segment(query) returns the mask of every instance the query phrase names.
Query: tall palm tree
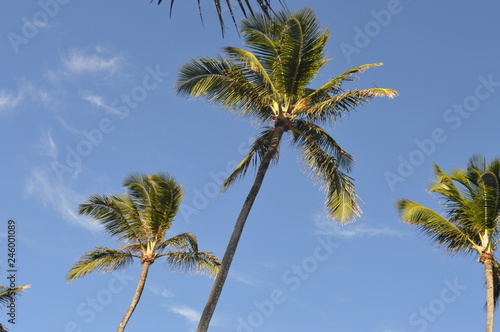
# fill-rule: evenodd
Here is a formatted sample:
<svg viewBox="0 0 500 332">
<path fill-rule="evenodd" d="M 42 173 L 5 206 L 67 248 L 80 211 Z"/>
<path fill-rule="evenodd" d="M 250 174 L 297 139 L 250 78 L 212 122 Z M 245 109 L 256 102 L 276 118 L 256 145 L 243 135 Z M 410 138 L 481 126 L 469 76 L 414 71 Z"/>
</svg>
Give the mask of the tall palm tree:
<svg viewBox="0 0 500 332">
<path fill-rule="evenodd" d="M 438 166 L 434 165 L 435 178 L 428 191 L 439 194 L 446 217 L 428 208 L 406 199 L 400 199 L 396 206 L 404 222 L 415 225 L 425 234 L 432 238 L 439 247 L 444 247 L 449 253 L 478 254 L 480 263 L 484 264 L 484 271 L 486 282 L 486 309 L 487 313 L 486 326 L 486 332 L 493 332 L 494 310 L 500 291 L 500 267 L 494 255 L 495 251 L 500 240 L 500 159 L 495 159 L 488 164 L 484 157 L 474 156 L 469 159 L 467 169 L 456 169 L 448 174 L 444 173 Z"/>
<path fill-rule="evenodd" d="M 257 3 L 258 7 L 265 15 L 269 17 L 270 12 L 272 11 L 271 0 L 237 0 L 240 9 L 245 17 L 247 16 L 247 13 L 254 14 L 254 10 L 251 4 L 251 2 L 255 1 Z M 213 0 L 214 5 L 215 5 L 223 36 L 225 29 L 223 15 L 223 5 L 221 0 Z M 231 1 L 226 0 L 225 3 L 230 14 L 232 19 L 233 23 L 237 26 Z M 202 20 L 202 13 L 201 0 L 197 0 L 200 17 Z M 172 13 L 172 9 L 174 4 L 174 0 L 170 0 L 170 16 Z M 279 0 L 280 4 L 285 7 L 285 4 L 283 0 Z M 157 0 L 157 4 L 160 5 L 164 0 Z M 156 1 L 155 0 L 151 0 L 150 2 Z"/>
<path fill-rule="evenodd" d="M 13 287 L 15 288 L 10 288 L 2 286 L 0 286 L 0 305 L 6 306 L 6 307 L 12 302 L 14 298 L 18 296 L 27 289 L 31 287 L 31 285 L 22 285 L 24 286 Z M 8 332 L 8 329 L 2 324 L 0 324 L 0 332 Z"/>
<path fill-rule="evenodd" d="M 330 124 L 374 97 L 385 96 L 394 97 L 397 91 L 380 88 L 373 88 L 362 90 L 343 90 L 343 82 L 353 81 L 359 73 L 368 68 L 381 65 L 380 63 L 360 66 L 347 71 L 317 88 L 309 87 L 311 82 L 328 61 L 325 57 L 325 48 L 329 35 L 328 29 L 321 31 L 313 10 L 307 8 L 294 13 L 279 11 L 272 19 L 262 14 L 256 14 L 242 21 L 241 33 L 250 51 L 234 47 L 225 47 L 224 54 L 213 58 L 204 57 L 191 60 L 181 68 L 176 88 L 178 93 L 192 97 L 202 97 L 231 111 L 258 121 L 263 125 L 248 154 L 223 184 L 223 191 L 245 174 L 250 166 L 258 168 L 255 179 L 238 218 L 197 331 L 206 331 L 218 300 L 245 223 L 270 163 L 277 162 L 283 134 L 290 133 L 291 145 L 299 149 L 306 165 L 311 169 L 313 177 L 322 184 L 326 192 L 326 205 L 330 217 L 344 223 L 356 218 L 360 213 L 352 180 L 347 174 L 351 169 L 353 159 L 338 144 L 321 125 Z"/>
<path fill-rule="evenodd" d="M 183 233 L 170 238 L 165 237 L 178 211 L 183 194 L 181 186 L 169 175 L 160 173 L 151 175 L 135 174 L 126 178 L 123 187 L 127 190 L 126 194 L 106 196 L 102 195 L 96 195 L 89 197 L 86 203 L 80 205 L 78 213 L 94 218 L 112 238 L 125 243 L 125 245 L 117 249 L 98 247 L 84 254 L 70 270 L 67 275 L 67 281 L 72 282 L 78 278 L 83 277 L 96 270 L 107 274 L 131 264 L 134 258 L 139 259 L 142 267 L 136 291 L 130 305 L 118 327 L 117 331 L 123 331 L 138 303 L 144 288 L 150 266 L 158 259 L 163 259 L 166 266 L 176 271 L 215 275 L 220 264 L 218 260 L 211 253 L 199 251 L 196 237 L 190 233 Z"/>
</svg>

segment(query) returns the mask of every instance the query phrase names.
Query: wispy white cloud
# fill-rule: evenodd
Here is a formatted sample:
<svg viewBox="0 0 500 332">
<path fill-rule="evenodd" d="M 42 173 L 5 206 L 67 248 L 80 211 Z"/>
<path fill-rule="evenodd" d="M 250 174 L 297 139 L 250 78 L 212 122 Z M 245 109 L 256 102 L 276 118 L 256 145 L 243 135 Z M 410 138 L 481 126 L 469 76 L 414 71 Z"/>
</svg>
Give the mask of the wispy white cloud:
<svg viewBox="0 0 500 332">
<path fill-rule="evenodd" d="M 259 280 L 247 273 L 240 272 L 232 270 L 229 274 L 230 277 L 240 282 L 250 285 L 254 286 L 258 286 L 260 284 Z"/>
<path fill-rule="evenodd" d="M 15 94 L 9 91 L 5 90 L 0 90 L 0 114 L 11 110 L 17 106 L 22 100 L 24 97 L 24 89 L 19 89 L 19 91 Z"/>
<path fill-rule="evenodd" d="M 42 28 L 48 28 L 49 26 L 50 25 L 46 22 L 44 22 L 40 20 L 34 20 L 32 23 L 38 28 L 44 29 Z"/>
<path fill-rule="evenodd" d="M 54 98 L 46 91 L 39 89 L 36 95 L 36 97 L 41 103 L 47 107 L 48 107 L 54 103 Z"/>
<path fill-rule="evenodd" d="M 76 192 L 70 187 L 52 175 L 50 169 L 36 168 L 32 172 L 26 183 L 26 192 L 29 196 L 33 196 L 40 200 L 45 207 L 50 208 L 58 212 L 65 221 L 78 224 L 88 229 L 95 230 L 101 229 L 98 224 L 86 218 L 76 215 L 76 209 L 80 203 L 84 201 L 84 197 Z"/>
<path fill-rule="evenodd" d="M 51 95 L 48 91 L 41 88 L 35 83 L 31 81 L 22 80 L 18 82 L 18 87 L 17 92 L 8 91 L 4 89 L 0 91 L 0 113 L 9 111 L 17 107 L 26 100 L 39 104 L 42 104 L 43 106 L 51 109 L 58 105 L 58 102 L 55 97 Z"/>
<path fill-rule="evenodd" d="M 73 134 L 77 135 L 81 135 L 82 133 L 82 131 L 77 129 L 70 125 L 63 119 L 60 117 L 56 117 L 56 118 L 61 124 L 64 129 Z"/>
<path fill-rule="evenodd" d="M 279 267 L 279 265 L 275 263 L 271 263 L 267 262 L 269 263 L 264 263 L 262 266 L 267 269 L 275 269 Z"/>
<path fill-rule="evenodd" d="M 341 225 L 332 220 L 328 220 L 324 215 L 317 215 L 314 220 L 316 228 L 316 234 L 332 236 L 337 238 L 350 239 L 366 237 L 386 236 L 393 237 L 405 237 L 407 234 L 387 226 L 373 226 L 359 221 L 345 225 Z"/>
<path fill-rule="evenodd" d="M 198 322 L 201 316 L 201 313 L 195 310 L 184 305 L 179 305 L 181 306 L 173 306 L 169 307 L 170 311 L 183 317 L 190 322 L 194 322 L 192 323 Z"/>
<path fill-rule="evenodd" d="M 199 321 L 201 316 L 200 312 L 185 305 L 162 305 L 162 307 L 167 308 L 171 312 L 176 314 L 186 319 L 188 327 L 188 331 L 194 332 Z M 232 321 L 233 317 L 227 317 L 223 313 L 219 313 L 219 314 L 211 320 L 210 326 L 224 327 L 224 331 L 229 329 L 227 327 L 232 325 Z"/>
<path fill-rule="evenodd" d="M 108 105 L 105 100 L 104 97 L 97 95 L 87 91 L 82 91 L 84 92 L 80 92 L 80 97 L 84 100 L 90 102 L 93 106 L 101 108 L 102 108 L 107 111 L 106 112 L 111 114 L 123 116 L 124 114 L 118 110 Z"/>
<path fill-rule="evenodd" d="M 168 298 L 173 296 L 173 294 L 165 287 L 161 285 L 157 285 L 153 284 L 153 285 L 148 286 L 149 291 L 153 293 L 154 295 L 161 296 L 165 298 Z"/>
<path fill-rule="evenodd" d="M 103 47 L 97 47 L 92 55 L 82 50 L 76 49 L 70 49 L 67 55 L 63 57 L 63 65 L 66 70 L 71 73 L 101 73 L 112 74 L 118 71 L 124 61 L 123 55 L 103 55 L 104 51 Z"/>
<path fill-rule="evenodd" d="M 58 155 L 58 149 L 53 139 L 51 130 L 46 130 L 48 131 L 43 132 L 40 141 L 41 150 L 42 154 L 43 154 L 55 159 Z"/>
</svg>

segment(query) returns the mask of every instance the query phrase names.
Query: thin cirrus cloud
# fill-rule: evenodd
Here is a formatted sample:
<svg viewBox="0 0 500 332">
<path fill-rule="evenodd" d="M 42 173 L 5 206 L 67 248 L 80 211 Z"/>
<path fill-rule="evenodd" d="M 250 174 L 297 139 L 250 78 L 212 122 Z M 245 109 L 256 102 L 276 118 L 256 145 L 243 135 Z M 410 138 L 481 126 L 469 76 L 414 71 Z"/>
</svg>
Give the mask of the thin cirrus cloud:
<svg viewBox="0 0 500 332">
<path fill-rule="evenodd" d="M 24 96 L 24 92 L 21 88 L 17 94 L 13 94 L 13 93 L 6 90 L 0 90 L 0 113 L 5 113 L 10 110 L 14 108 L 20 103 Z"/>
<path fill-rule="evenodd" d="M 76 192 L 66 184 L 56 179 L 51 173 L 50 169 L 36 168 L 31 173 L 27 181 L 25 189 L 27 194 L 40 200 L 45 207 L 49 207 L 57 212 L 65 220 L 72 223 L 78 224 L 86 228 L 94 231 L 100 229 L 99 225 L 93 221 L 77 215 L 76 210 L 77 206 L 84 201 L 84 197 Z"/>
<path fill-rule="evenodd" d="M 42 154 L 50 157 L 56 159 L 58 155 L 58 148 L 52 136 L 52 131 L 50 130 L 45 131 L 47 132 L 43 132 L 41 137 L 40 144 L 40 150 Z"/>
<path fill-rule="evenodd" d="M 183 317 L 190 322 L 194 323 L 198 322 L 201 316 L 201 314 L 197 311 L 184 305 L 179 305 L 181 306 L 173 306 L 169 307 L 169 311 L 170 311 Z"/>
<path fill-rule="evenodd" d="M 80 93 L 80 97 L 84 100 L 89 102 L 92 105 L 96 107 L 104 109 L 107 113 L 113 114 L 115 115 L 122 116 L 125 114 L 107 104 L 104 98 L 104 97 L 97 95 L 87 91 L 85 91 Z"/>
<path fill-rule="evenodd" d="M 153 293 L 155 295 L 160 296 L 165 298 L 169 298 L 173 296 L 173 295 L 168 289 L 161 285 L 158 285 L 154 284 L 149 286 L 148 287 L 149 291 Z"/>
<path fill-rule="evenodd" d="M 230 277 L 238 281 L 239 282 L 253 286 L 258 286 L 261 284 L 258 279 L 246 273 L 242 272 L 235 271 L 231 271 L 229 274 Z"/>
<path fill-rule="evenodd" d="M 332 220 L 328 220 L 324 215 L 319 215 L 314 218 L 314 222 L 316 227 L 315 233 L 321 235 L 325 235 L 343 239 L 351 239 L 367 237 L 387 236 L 392 237 L 398 237 L 402 238 L 408 235 L 405 233 L 386 226 L 372 226 L 360 221 L 345 225 L 340 225 Z"/>
<path fill-rule="evenodd" d="M 70 73 L 105 73 L 110 75 L 116 73 L 120 68 L 123 65 L 124 59 L 122 55 L 104 55 L 105 50 L 101 47 L 97 47 L 93 54 L 77 49 L 70 49 L 67 55 L 62 58 L 64 68 Z"/>
</svg>

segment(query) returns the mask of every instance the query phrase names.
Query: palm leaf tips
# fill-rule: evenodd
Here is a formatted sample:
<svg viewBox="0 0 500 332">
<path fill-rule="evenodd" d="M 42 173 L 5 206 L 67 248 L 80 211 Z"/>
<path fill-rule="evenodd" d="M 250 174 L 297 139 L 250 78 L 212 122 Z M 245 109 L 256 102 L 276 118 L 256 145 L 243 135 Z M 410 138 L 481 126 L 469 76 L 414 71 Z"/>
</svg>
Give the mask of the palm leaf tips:
<svg viewBox="0 0 500 332">
<path fill-rule="evenodd" d="M 224 24 L 223 7 L 220 0 L 213 0 L 214 5 L 216 9 L 219 22 L 223 36 L 226 28 Z M 268 0 L 255 0 L 257 7 L 261 10 L 264 15 L 268 16 L 272 10 L 271 6 L 271 2 Z M 237 0 L 240 9 L 244 16 L 247 16 L 247 12 L 253 14 L 254 10 L 249 0 L 241 1 L 243 0 Z M 224 1 L 230 14 L 232 21 L 236 27 L 235 14 L 234 16 L 233 4 L 229 1 Z M 203 21 L 202 9 L 201 4 L 201 0 L 197 0 L 199 13 L 200 17 Z M 172 15 L 174 0 L 171 0 L 169 9 L 170 11 L 170 15 Z M 155 2 L 159 5 L 164 1 L 162 0 L 150 0 L 150 3 Z M 281 0 L 278 1 L 284 6 L 285 6 L 284 2 Z"/>
</svg>

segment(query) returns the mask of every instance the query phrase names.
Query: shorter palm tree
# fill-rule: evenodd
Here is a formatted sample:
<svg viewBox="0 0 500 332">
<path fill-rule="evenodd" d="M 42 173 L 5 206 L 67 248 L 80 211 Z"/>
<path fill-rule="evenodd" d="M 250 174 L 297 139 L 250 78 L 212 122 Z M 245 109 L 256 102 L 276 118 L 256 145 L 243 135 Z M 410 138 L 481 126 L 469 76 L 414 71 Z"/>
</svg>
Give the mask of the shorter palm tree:
<svg viewBox="0 0 500 332">
<path fill-rule="evenodd" d="M 25 285 L 16 287 L 12 288 L 8 288 L 3 286 L 0 286 L 0 305 L 7 307 L 14 299 L 17 295 L 18 296 L 27 289 L 31 287 L 31 285 Z M 8 329 L 2 324 L 0 324 L 0 332 L 8 332 Z"/>
<path fill-rule="evenodd" d="M 98 247 L 84 254 L 70 270 L 66 278 L 70 282 L 87 275 L 96 270 L 106 274 L 127 266 L 136 258 L 140 260 L 142 268 L 137 288 L 131 303 L 117 330 L 119 332 L 124 330 L 141 297 L 143 291 L 150 266 L 158 259 L 163 259 L 166 266 L 176 271 L 213 275 L 217 273 L 220 262 L 211 253 L 199 251 L 196 237 L 190 233 L 183 233 L 167 239 L 166 235 L 178 211 L 183 194 L 182 188 L 173 178 L 166 174 L 156 174 L 152 175 L 136 174 L 125 179 L 123 187 L 127 189 L 126 194 L 108 196 L 102 195 L 96 195 L 89 197 L 86 203 L 80 205 L 79 213 L 95 219 L 112 238 L 125 243 L 125 245 L 117 249 Z"/>
<path fill-rule="evenodd" d="M 486 309 L 487 313 L 486 332 L 492 332 L 494 321 L 494 309 L 500 293 L 500 266 L 494 255 L 497 246 L 500 241 L 500 159 L 496 158 L 488 165 L 484 157 L 476 156 L 470 158 L 467 169 L 457 169 L 446 175 L 438 166 L 434 165 L 436 178 L 429 188 L 431 193 L 436 193 L 440 196 L 446 217 L 432 210 L 407 199 L 402 199 L 398 201 L 396 206 L 404 222 L 417 226 L 422 232 L 430 237 L 441 247 L 445 247 L 449 253 L 462 253 L 466 254 L 477 253 L 479 257 L 479 262 L 483 264 L 486 282 Z"/>
</svg>

